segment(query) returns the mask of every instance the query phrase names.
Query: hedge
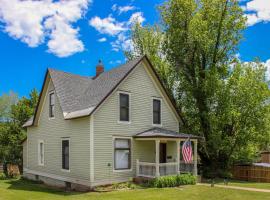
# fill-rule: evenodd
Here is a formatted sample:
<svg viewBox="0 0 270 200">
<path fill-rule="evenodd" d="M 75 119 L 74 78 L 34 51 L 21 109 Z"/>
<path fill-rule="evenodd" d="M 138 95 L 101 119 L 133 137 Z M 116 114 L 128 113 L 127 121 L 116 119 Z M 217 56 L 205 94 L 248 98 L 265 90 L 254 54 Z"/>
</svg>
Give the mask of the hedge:
<svg viewBox="0 0 270 200">
<path fill-rule="evenodd" d="M 167 176 L 159 177 L 154 179 L 149 183 L 151 187 L 163 188 L 166 187 L 176 187 L 182 185 L 195 185 L 196 183 L 196 176 L 195 176 L 191 174 L 182 174 L 180 175 Z"/>
</svg>

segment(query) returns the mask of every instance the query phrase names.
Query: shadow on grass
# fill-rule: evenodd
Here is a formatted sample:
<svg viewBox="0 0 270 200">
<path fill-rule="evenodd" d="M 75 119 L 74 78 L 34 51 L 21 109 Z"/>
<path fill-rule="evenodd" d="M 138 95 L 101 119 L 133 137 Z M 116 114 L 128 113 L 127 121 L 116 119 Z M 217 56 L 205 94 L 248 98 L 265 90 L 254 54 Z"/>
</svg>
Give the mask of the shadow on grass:
<svg viewBox="0 0 270 200">
<path fill-rule="evenodd" d="M 14 179 L 12 180 L 6 180 L 5 182 L 10 185 L 9 186 L 8 189 L 11 190 L 19 190 L 33 192 L 37 192 L 51 194 L 63 196 L 79 195 L 84 193 L 81 192 L 67 191 L 65 191 L 62 189 L 58 189 L 47 186 L 41 183 L 36 182 L 28 180 L 22 179 Z"/>
</svg>

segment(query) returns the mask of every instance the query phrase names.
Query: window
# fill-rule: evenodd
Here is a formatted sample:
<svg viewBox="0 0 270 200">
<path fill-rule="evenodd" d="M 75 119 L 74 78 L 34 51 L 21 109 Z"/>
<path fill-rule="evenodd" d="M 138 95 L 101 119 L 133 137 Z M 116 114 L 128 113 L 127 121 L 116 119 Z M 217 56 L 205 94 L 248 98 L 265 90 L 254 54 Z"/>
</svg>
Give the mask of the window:
<svg viewBox="0 0 270 200">
<path fill-rule="evenodd" d="M 63 139 L 62 142 L 62 169 L 67 170 L 69 170 L 69 156 L 70 150 L 69 143 L 69 139 Z"/>
<path fill-rule="evenodd" d="M 55 93 L 53 92 L 49 94 L 49 116 L 50 118 L 54 118 L 54 114 L 55 102 Z"/>
<path fill-rule="evenodd" d="M 131 140 L 129 139 L 115 139 L 114 144 L 114 169 L 117 170 L 123 170 L 130 169 L 131 167 L 131 149 L 130 151 Z"/>
<path fill-rule="evenodd" d="M 39 141 L 38 144 L 38 164 L 41 166 L 45 165 L 44 164 L 44 142 L 43 141 Z"/>
<path fill-rule="evenodd" d="M 161 123 L 161 100 L 159 99 L 153 99 L 153 124 L 158 125 L 162 124 Z"/>
<path fill-rule="evenodd" d="M 130 121 L 129 117 L 130 119 L 129 114 L 130 114 L 129 111 L 130 113 L 129 108 L 129 94 L 124 93 L 120 93 L 119 95 L 120 109 L 120 121 L 128 122 Z"/>
</svg>

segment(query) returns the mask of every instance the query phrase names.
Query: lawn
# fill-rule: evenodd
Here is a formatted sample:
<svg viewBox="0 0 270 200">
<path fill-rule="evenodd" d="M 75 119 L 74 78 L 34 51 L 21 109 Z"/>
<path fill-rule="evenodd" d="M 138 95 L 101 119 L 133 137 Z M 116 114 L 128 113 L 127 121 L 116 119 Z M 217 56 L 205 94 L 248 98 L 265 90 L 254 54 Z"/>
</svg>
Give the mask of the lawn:
<svg viewBox="0 0 270 200">
<path fill-rule="evenodd" d="M 265 183 L 251 182 L 243 181 L 233 180 L 229 180 L 228 185 L 229 186 L 247 187 L 249 188 L 266 189 L 270 190 L 270 183 Z M 219 180 L 215 180 L 215 183 L 220 185 L 224 185 L 224 180 L 218 179 Z M 207 182 L 210 183 L 210 181 Z"/>
<path fill-rule="evenodd" d="M 188 186 L 181 188 L 153 189 L 142 189 L 126 191 L 105 192 L 101 193 L 95 192 L 82 193 L 70 192 L 65 192 L 57 190 L 50 189 L 42 185 L 33 183 L 27 181 L 19 180 L 0 180 L 0 200 L 58 200 L 62 199 L 73 200 L 134 200 L 142 199 L 152 200 L 165 200 L 169 199 L 172 200 L 176 199 L 179 200 L 183 199 L 196 200 L 253 200 L 270 200 L 270 196 L 269 193 L 264 193 L 244 191 L 228 189 L 219 188 L 215 187 L 213 188 L 206 186 Z"/>
</svg>

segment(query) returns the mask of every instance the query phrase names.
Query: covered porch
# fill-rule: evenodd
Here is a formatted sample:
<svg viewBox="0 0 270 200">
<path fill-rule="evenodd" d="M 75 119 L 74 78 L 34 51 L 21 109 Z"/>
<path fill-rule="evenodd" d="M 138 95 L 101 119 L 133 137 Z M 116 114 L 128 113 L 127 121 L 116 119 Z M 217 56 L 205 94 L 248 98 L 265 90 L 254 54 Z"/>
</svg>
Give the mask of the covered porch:
<svg viewBox="0 0 270 200">
<path fill-rule="evenodd" d="M 139 177 L 153 178 L 161 176 L 172 175 L 183 173 L 191 173 L 197 176 L 197 145 L 199 137 L 192 135 L 186 134 L 182 134 L 164 129 L 158 128 L 154 128 L 141 133 L 137 134 L 134 138 L 139 147 L 143 152 L 137 156 L 136 165 L 136 176 Z M 185 163 L 183 159 L 182 152 L 182 144 L 189 138 L 192 144 L 192 153 L 193 151 L 192 161 L 189 163 Z"/>
</svg>

